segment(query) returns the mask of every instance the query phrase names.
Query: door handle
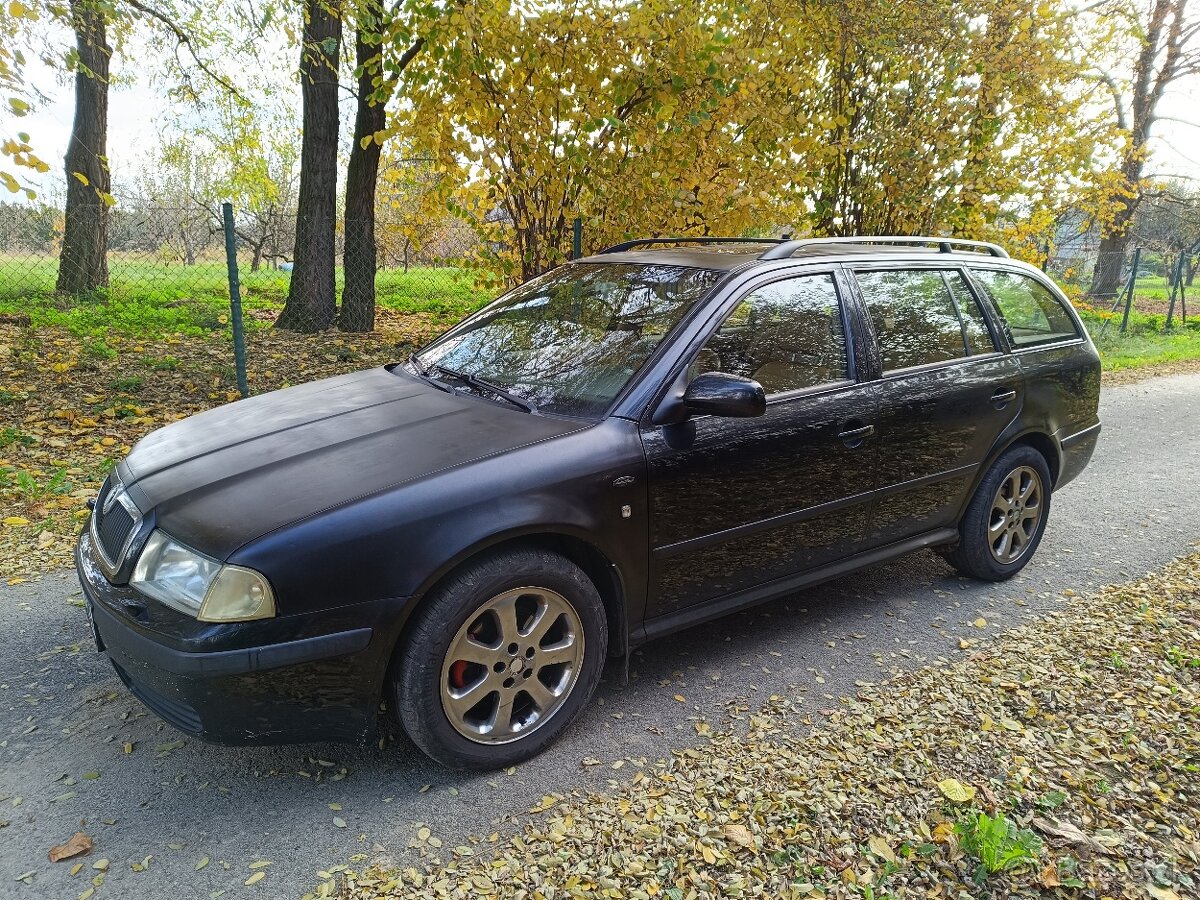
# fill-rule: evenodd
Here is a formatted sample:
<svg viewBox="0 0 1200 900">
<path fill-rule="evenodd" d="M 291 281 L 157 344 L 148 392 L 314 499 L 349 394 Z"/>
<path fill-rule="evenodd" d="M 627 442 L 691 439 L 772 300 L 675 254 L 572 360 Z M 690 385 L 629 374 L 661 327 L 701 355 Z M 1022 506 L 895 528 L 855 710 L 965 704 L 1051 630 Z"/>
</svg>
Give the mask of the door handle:
<svg viewBox="0 0 1200 900">
<path fill-rule="evenodd" d="M 999 389 L 991 396 L 990 401 L 995 408 L 1001 409 L 1017 398 L 1017 393 L 1015 389 Z"/>
<path fill-rule="evenodd" d="M 866 439 L 873 435 L 876 428 L 872 425 L 865 425 L 863 426 L 854 428 L 839 432 L 838 437 L 848 448 L 853 449 L 860 447 L 865 443 Z"/>
</svg>

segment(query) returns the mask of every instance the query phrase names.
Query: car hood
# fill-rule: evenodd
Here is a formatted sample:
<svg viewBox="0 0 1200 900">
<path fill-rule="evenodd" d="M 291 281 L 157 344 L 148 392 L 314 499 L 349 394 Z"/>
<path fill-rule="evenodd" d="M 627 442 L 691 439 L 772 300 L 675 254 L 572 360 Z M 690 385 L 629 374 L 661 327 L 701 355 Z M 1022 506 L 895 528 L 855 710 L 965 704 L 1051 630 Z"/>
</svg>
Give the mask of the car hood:
<svg viewBox="0 0 1200 900">
<path fill-rule="evenodd" d="M 161 428 L 140 441 L 117 470 L 135 503 L 144 511 L 153 510 L 157 526 L 198 550 L 223 559 L 245 543 L 288 524 L 339 505 L 466 463 L 587 427 L 584 421 L 532 415 L 505 404 L 443 391 L 407 374 L 379 368 L 277 391 L 215 408 Z"/>
</svg>

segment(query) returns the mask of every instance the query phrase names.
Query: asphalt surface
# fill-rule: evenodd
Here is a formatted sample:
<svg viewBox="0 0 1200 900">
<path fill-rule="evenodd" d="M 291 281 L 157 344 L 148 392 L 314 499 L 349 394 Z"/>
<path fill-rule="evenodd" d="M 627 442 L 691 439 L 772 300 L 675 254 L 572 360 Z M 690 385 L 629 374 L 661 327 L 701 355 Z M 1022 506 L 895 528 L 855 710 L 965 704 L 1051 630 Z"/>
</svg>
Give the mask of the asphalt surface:
<svg viewBox="0 0 1200 900">
<path fill-rule="evenodd" d="M 960 638 L 977 639 L 1063 603 L 1063 595 L 1134 577 L 1190 549 L 1200 534 L 1200 482 L 1193 469 L 1200 450 L 1200 376 L 1190 374 L 1107 389 L 1102 397 L 1103 437 L 1090 469 L 1054 498 L 1050 527 L 1035 560 L 1014 580 L 999 586 L 961 580 L 933 553 L 924 553 L 647 645 L 636 654 L 630 686 L 622 688 L 619 667 L 612 664 L 588 711 L 551 750 L 509 774 L 459 775 L 438 768 L 401 740 L 382 749 L 326 745 L 240 749 L 208 746 L 160 722 L 125 691 L 105 658 L 95 652 L 71 573 L 0 589 L 0 898 L 77 898 L 91 883 L 98 860 L 110 860 L 109 872 L 94 898 L 296 898 L 317 884 L 319 870 L 339 863 L 410 859 L 416 830 L 424 824 L 448 849 L 508 828 L 547 792 L 606 787 L 672 751 L 701 743 L 695 726 L 702 719 L 719 726 L 735 708 L 753 708 L 773 693 L 800 696 L 814 715 L 838 696 L 854 693 L 856 681 L 879 681 L 893 666 L 908 667 L 961 653 Z M 46 851 L 82 828 L 96 841 L 80 873 L 71 878 L 72 862 L 49 863 Z M 260 882 L 244 886 L 258 861 L 270 861 Z"/>
</svg>

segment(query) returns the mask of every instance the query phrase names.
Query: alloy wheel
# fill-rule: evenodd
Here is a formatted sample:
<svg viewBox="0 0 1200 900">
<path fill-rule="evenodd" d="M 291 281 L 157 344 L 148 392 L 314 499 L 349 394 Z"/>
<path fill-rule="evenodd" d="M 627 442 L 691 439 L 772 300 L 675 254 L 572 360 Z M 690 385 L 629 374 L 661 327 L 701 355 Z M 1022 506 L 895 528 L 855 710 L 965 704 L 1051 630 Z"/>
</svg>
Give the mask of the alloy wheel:
<svg viewBox="0 0 1200 900">
<path fill-rule="evenodd" d="M 507 743 L 520 738 L 545 724 L 562 708 L 576 682 L 584 656 L 584 633 L 578 614 L 567 599 L 555 591 L 538 587 L 524 587 L 503 592 L 487 601 L 459 628 L 445 655 L 441 675 L 441 702 L 449 722 L 460 735 L 478 743 Z"/>
<path fill-rule="evenodd" d="M 1029 548 L 1040 526 L 1043 510 L 1043 487 L 1040 475 L 1033 467 L 1021 466 L 1011 472 L 1001 483 L 994 498 L 988 528 L 988 542 L 993 558 L 998 562 L 1006 565 L 1017 561 Z"/>
</svg>

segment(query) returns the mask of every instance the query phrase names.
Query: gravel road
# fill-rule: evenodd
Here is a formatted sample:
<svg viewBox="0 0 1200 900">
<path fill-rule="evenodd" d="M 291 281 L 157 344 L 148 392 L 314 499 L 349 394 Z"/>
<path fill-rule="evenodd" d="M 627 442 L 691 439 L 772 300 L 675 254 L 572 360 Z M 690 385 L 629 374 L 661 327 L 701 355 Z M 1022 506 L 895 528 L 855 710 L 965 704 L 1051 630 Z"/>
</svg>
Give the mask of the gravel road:
<svg viewBox="0 0 1200 900">
<path fill-rule="evenodd" d="M 1015 580 L 998 587 L 961 580 L 933 553 L 920 554 L 646 646 L 635 656 L 631 685 L 622 688 L 615 664 L 584 717 L 544 756 L 511 772 L 465 776 L 446 773 L 401 741 L 382 749 L 330 745 L 241 749 L 208 746 L 161 723 L 123 689 L 105 658 L 94 652 L 73 575 L 64 572 L 0 591 L 0 898 L 77 898 L 90 884 L 95 862 L 110 860 L 110 869 L 94 898 L 296 898 L 318 883 L 317 871 L 353 858 L 406 860 L 417 829 L 425 825 L 450 848 L 501 829 L 550 791 L 603 787 L 672 751 L 698 743 L 697 722 L 720 723 L 734 706 L 753 707 L 772 693 L 804 696 L 814 713 L 862 681 L 878 681 L 891 667 L 915 665 L 960 653 L 961 638 L 976 639 L 1061 603 L 1063 594 L 1134 577 L 1189 549 L 1200 535 L 1200 483 L 1190 468 L 1200 452 L 1200 375 L 1184 375 L 1107 389 L 1101 402 L 1105 429 L 1094 462 L 1081 478 L 1055 497 L 1049 531 L 1034 562 Z M 70 877 L 72 862 L 49 863 L 46 851 L 83 828 L 96 842 L 79 875 Z M 264 879 L 245 887 L 257 861 L 269 861 Z"/>
</svg>

